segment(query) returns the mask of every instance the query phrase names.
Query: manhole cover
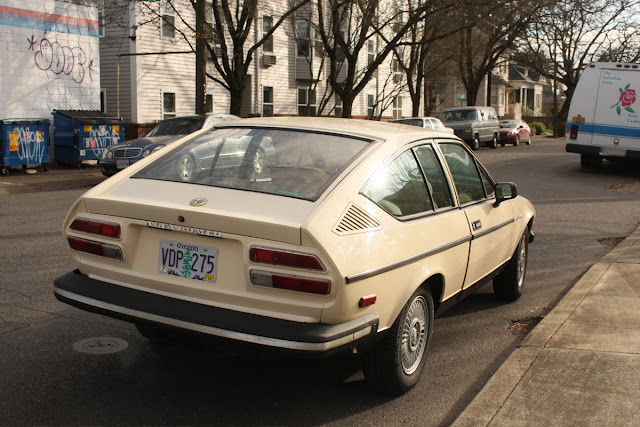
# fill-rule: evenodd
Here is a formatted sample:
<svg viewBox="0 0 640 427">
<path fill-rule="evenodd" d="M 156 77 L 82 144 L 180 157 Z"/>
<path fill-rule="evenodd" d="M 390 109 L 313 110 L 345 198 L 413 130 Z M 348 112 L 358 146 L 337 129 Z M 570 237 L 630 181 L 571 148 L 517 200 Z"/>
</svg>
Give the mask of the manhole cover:
<svg viewBox="0 0 640 427">
<path fill-rule="evenodd" d="M 127 348 L 128 347 L 128 343 L 122 339 L 110 337 L 99 337 L 95 338 L 89 338 L 78 341 L 73 344 L 73 349 L 78 352 L 90 354 L 109 354 L 119 352 Z"/>
</svg>

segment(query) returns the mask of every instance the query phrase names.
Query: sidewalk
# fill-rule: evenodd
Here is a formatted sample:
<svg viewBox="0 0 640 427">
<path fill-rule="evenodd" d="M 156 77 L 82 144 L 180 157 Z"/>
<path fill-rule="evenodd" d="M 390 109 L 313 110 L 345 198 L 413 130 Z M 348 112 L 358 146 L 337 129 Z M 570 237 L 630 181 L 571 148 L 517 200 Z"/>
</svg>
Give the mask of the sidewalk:
<svg viewBox="0 0 640 427">
<path fill-rule="evenodd" d="M 640 226 L 630 236 L 594 265 L 590 269 L 551 312 L 543 319 L 499 369 L 452 426 L 640 426 Z"/>
<path fill-rule="evenodd" d="M 8 176 L 0 176 L 0 195 L 38 192 L 43 191 L 62 190 L 67 189 L 93 186 L 101 182 L 107 178 L 100 173 L 100 168 L 94 165 L 64 166 L 58 164 L 54 164 L 49 166 L 45 173 L 43 166 L 31 169 L 36 172 L 31 174 L 17 168 L 10 168 Z"/>
</svg>

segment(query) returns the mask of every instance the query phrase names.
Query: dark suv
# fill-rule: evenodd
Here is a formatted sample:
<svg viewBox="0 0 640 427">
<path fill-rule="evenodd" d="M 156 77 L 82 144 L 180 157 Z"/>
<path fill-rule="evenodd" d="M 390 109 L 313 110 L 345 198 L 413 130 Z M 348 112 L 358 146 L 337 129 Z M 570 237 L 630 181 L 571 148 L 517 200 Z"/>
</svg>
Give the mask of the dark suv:
<svg viewBox="0 0 640 427">
<path fill-rule="evenodd" d="M 499 121 L 495 109 L 491 107 L 481 107 L 473 106 L 448 109 L 441 113 L 440 119 L 446 126 L 454 129 L 454 134 L 462 139 L 474 150 L 478 149 L 482 142 L 492 148 L 496 148 L 499 134 Z"/>
</svg>

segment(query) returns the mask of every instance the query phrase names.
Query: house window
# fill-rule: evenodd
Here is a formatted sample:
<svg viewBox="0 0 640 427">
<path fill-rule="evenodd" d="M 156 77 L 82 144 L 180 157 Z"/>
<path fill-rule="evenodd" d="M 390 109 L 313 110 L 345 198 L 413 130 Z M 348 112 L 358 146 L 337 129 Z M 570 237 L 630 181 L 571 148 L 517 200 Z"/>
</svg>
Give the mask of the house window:
<svg viewBox="0 0 640 427">
<path fill-rule="evenodd" d="M 175 93 L 164 92 L 163 95 L 162 113 L 163 119 L 171 118 L 176 117 L 176 97 Z"/>
<path fill-rule="evenodd" d="M 342 117 L 343 113 L 343 102 L 341 97 L 337 94 L 335 94 L 335 116 L 338 117 Z"/>
<path fill-rule="evenodd" d="M 375 54 L 375 41 L 373 40 L 368 40 L 367 43 L 367 64 L 370 65 L 374 62 Z"/>
<path fill-rule="evenodd" d="M 205 94 L 205 112 L 208 113 L 213 113 L 213 97 L 211 94 L 207 94 L 206 96 Z"/>
<path fill-rule="evenodd" d="M 264 15 L 263 18 L 263 36 L 267 34 L 273 27 L 273 17 Z M 273 34 L 266 38 L 263 47 L 263 52 L 273 53 L 274 47 Z"/>
<path fill-rule="evenodd" d="M 101 38 L 105 37 L 105 18 L 104 7 L 103 7 L 98 10 L 98 17 L 99 37 Z"/>
<path fill-rule="evenodd" d="M 263 86 L 263 116 L 268 117 L 272 117 L 274 114 L 274 93 L 273 87 Z"/>
<path fill-rule="evenodd" d="M 542 105 L 542 95 L 538 93 L 535 95 L 536 103 L 535 102 L 536 109 L 540 109 Z"/>
<path fill-rule="evenodd" d="M 400 96 L 396 96 L 393 100 L 393 107 L 392 105 L 394 119 L 398 119 L 402 118 L 402 99 Z"/>
<path fill-rule="evenodd" d="M 375 100 L 374 95 L 368 93 L 367 98 L 367 116 L 369 120 L 373 120 L 375 113 L 374 98 Z"/>
<path fill-rule="evenodd" d="M 161 7 L 162 18 L 161 21 L 161 38 L 175 38 L 175 11 L 171 2 L 171 0 L 164 0 Z"/>
<path fill-rule="evenodd" d="M 308 22 L 304 21 L 298 21 L 296 24 L 296 29 L 297 57 L 310 57 L 311 52 L 310 39 L 310 27 Z"/>
<path fill-rule="evenodd" d="M 308 89 L 304 88 L 298 88 L 298 116 L 316 116 L 316 97 L 315 90 Z"/>
<path fill-rule="evenodd" d="M 100 111 L 102 112 L 106 112 L 106 89 L 101 88 L 100 93 Z"/>
<path fill-rule="evenodd" d="M 500 86 L 495 86 L 491 88 L 491 105 L 500 106 L 504 104 L 504 87 Z"/>
</svg>

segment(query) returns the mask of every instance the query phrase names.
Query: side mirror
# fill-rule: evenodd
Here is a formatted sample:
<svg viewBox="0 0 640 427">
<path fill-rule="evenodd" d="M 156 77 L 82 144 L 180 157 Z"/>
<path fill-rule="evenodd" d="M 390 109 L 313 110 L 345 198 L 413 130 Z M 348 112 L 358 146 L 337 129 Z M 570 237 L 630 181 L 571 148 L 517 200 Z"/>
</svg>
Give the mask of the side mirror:
<svg viewBox="0 0 640 427">
<path fill-rule="evenodd" d="M 495 186 L 495 193 L 496 201 L 493 206 L 497 207 L 504 201 L 513 199 L 517 197 L 518 195 L 517 187 L 515 183 L 504 182 L 502 183 L 497 183 Z"/>
</svg>

